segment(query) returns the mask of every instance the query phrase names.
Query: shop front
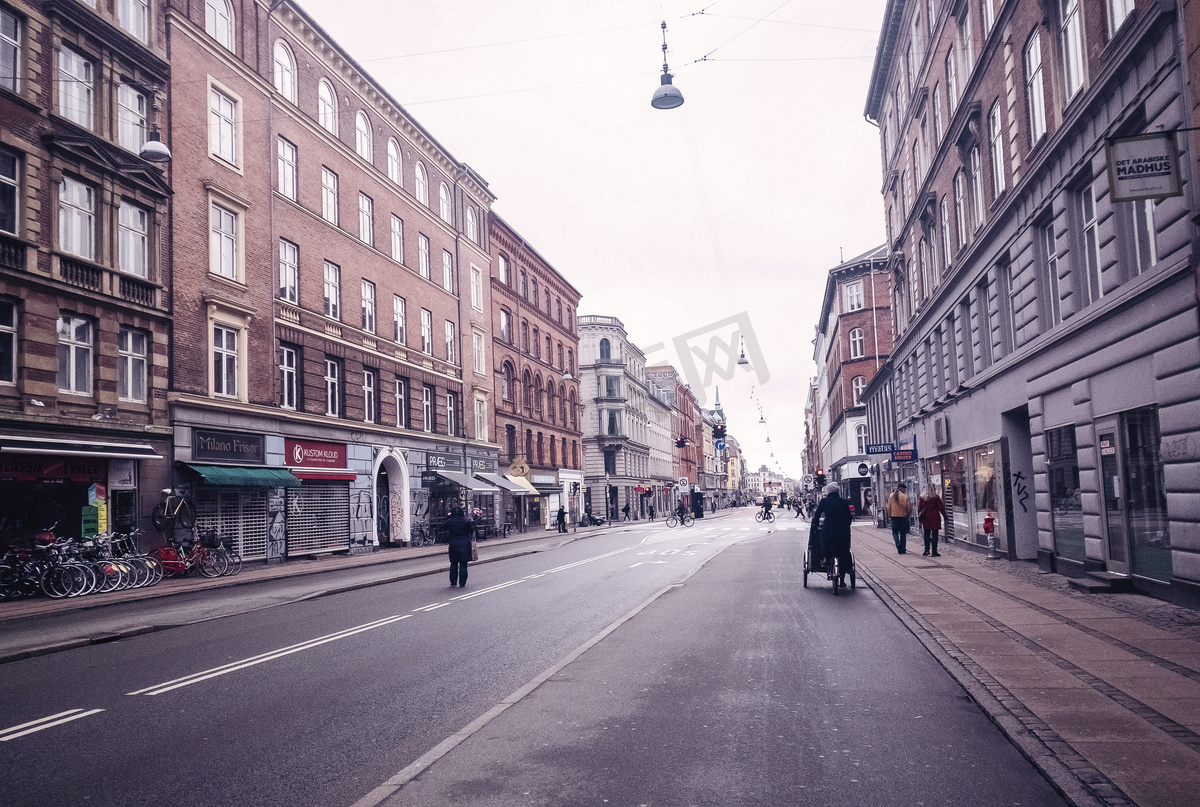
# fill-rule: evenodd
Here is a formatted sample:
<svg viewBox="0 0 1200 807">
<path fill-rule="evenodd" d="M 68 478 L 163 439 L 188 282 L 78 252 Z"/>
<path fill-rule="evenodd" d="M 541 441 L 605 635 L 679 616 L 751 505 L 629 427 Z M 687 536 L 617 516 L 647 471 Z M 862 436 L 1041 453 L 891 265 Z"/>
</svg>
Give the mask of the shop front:
<svg viewBox="0 0 1200 807">
<path fill-rule="evenodd" d="M 565 507 L 565 500 L 563 496 L 557 473 L 532 471 L 530 475 L 530 482 L 538 493 L 530 504 L 530 525 L 536 525 L 540 524 L 544 529 L 554 528 L 556 515 L 561 503 Z"/>
<path fill-rule="evenodd" d="M 990 552 L 1012 555 L 1014 550 L 1010 545 L 1010 515 L 1007 504 L 1002 441 L 995 441 L 931 458 L 925 461 L 925 478 L 915 491 L 909 486 L 915 502 L 926 491 L 925 485 L 933 484 L 942 497 L 947 516 L 943 534 L 946 539 L 953 539 Z"/>
<path fill-rule="evenodd" d="M 455 507 L 460 507 L 472 520 L 485 519 L 490 512 L 494 514 L 499 488 L 465 471 L 462 454 L 427 452 L 426 464 L 421 476 L 422 497 L 425 501 L 422 511 L 427 514 L 426 520 L 432 534 L 443 540 L 443 525 Z"/>
</svg>

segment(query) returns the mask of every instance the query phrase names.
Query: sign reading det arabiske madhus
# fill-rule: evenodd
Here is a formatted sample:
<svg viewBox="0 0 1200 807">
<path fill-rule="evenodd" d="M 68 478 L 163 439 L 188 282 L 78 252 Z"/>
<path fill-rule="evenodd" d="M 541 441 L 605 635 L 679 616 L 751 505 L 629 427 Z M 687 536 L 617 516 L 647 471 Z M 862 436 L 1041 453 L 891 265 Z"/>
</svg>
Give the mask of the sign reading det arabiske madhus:
<svg viewBox="0 0 1200 807">
<path fill-rule="evenodd" d="M 1124 138 L 1115 138 L 1109 141 L 1107 147 L 1109 178 L 1113 200 L 1118 202 L 1178 196 L 1182 194 L 1178 154 L 1174 132 L 1162 132 Z"/>
</svg>

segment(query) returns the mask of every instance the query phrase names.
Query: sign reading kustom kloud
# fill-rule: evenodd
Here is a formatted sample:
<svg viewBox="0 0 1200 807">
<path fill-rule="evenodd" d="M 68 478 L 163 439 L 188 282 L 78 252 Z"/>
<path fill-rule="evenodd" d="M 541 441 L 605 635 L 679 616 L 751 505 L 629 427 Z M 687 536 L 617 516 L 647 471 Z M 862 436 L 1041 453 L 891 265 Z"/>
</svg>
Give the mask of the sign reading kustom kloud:
<svg viewBox="0 0 1200 807">
<path fill-rule="evenodd" d="M 1110 190 L 1113 201 L 1118 202 L 1163 198 L 1182 195 L 1178 152 L 1174 132 L 1161 132 L 1130 137 L 1110 139 L 1107 144 L 1107 154 Z"/>
</svg>

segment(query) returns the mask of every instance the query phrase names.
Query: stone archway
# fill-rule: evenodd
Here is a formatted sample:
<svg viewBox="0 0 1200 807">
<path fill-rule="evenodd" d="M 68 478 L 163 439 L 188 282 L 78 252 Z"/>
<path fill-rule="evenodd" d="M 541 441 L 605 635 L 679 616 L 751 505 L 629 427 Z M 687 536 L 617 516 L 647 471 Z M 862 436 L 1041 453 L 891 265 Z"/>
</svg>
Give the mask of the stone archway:
<svg viewBox="0 0 1200 807">
<path fill-rule="evenodd" d="M 372 475 L 375 494 L 374 501 L 372 534 L 376 546 L 386 542 L 393 546 L 408 545 L 411 525 L 411 499 L 409 485 L 409 471 L 405 453 L 396 447 L 380 451 L 376 458 Z M 385 537 L 378 534 L 382 525 L 390 533 Z M 385 515 L 379 511 L 384 505 L 389 509 Z M 386 478 L 386 487 L 381 489 L 380 481 Z"/>
</svg>

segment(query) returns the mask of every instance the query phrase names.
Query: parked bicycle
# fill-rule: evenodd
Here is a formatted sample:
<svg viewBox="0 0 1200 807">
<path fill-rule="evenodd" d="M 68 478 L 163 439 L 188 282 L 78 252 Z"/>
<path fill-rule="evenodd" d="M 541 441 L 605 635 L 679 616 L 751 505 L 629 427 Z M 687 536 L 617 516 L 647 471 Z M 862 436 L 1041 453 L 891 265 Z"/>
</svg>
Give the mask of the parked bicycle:
<svg viewBox="0 0 1200 807">
<path fill-rule="evenodd" d="M 185 576 L 195 569 L 204 577 L 214 578 L 229 573 L 229 561 L 224 552 L 219 551 L 220 541 L 215 530 L 209 530 L 201 534 L 194 534 L 190 539 L 178 542 L 168 539 L 168 546 L 155 549 L 152 553 L 161 564 L 167 576 Z M 240 569 L 240 559 L 237 567 Z"/>
<path fill-rule="evenodd" d="M 410 536 L 410 547 L 418 547 L 432 545 L 435 541 L 434 537 L 425 523 L 416 522 L 411 525 Z"/>
<path fill-rule="evenodd" d="M 156 529 L 160 532 L 165 531 L 168 525 L 185 529 L 190 529 L 194 527 L 196 518 L 196 513 L 194 505 L 188 497 L 176 493 L 170 488 L 163 489 L 164 501 L 154 508 L 151 519 Z"/>
</svg>

